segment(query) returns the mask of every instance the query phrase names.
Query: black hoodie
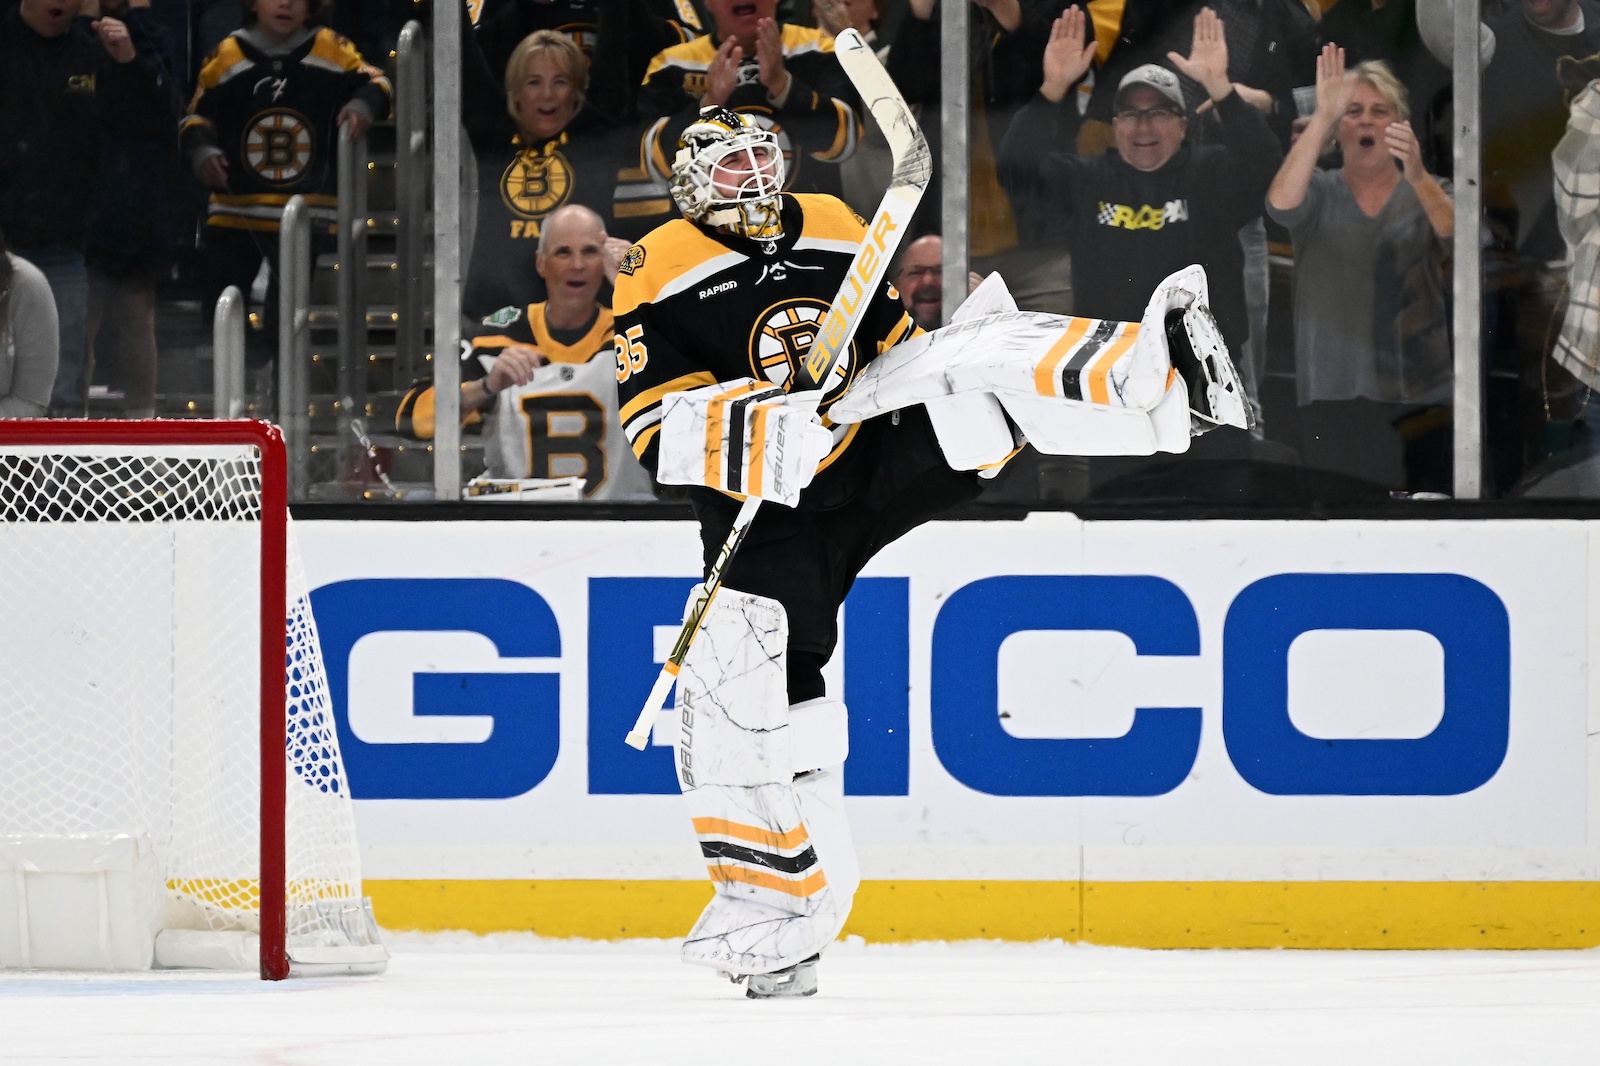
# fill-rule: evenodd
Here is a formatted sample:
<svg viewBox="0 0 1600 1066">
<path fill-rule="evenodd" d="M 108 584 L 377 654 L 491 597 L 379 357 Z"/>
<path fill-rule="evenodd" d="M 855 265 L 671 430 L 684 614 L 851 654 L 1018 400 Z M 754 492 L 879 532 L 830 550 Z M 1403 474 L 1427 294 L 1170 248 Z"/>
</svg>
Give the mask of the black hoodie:
<svg viewBox="0 0 1600 1066">
<path fill-rule="evenodd" d="M 23 250 L 53 246 L 82 249 L 98 183 L 102 137 L 110 129 L 134 138 L 158 138 L 168 133 L 171 120 L 167 79 L 142 55 L 123 65 L 111 57 L 99 40 L 75 25 L 65 36 L 44 38 L 22 20 L 19 6 L 0 13 L 0 224 L 10 244 Z"/>
<path fill-rule="evenodd" d="M 1242 279 L 1243 259 L 1237 230 L 1263 212 L 1265 193 L 1283 157 L 1278 142 L 1261 115 L 1234 92 L 1217 104 L 1219 144 L 1195 145 L 1187 141 L 1163 167 L 1150 173 L 1133 168 L 1112 149 L 1096 157 L 1080 157 L 1072 152 L 1079 123 L 1074 92 L 1057 105 L 1038 95 L 1015 118 L 1001 146 L 998 171 L 1023 227 L 1043 235 L 1048 243 L 1065 244 L 1071 255 L 1075 314 L 1125 321 L 1140 321 L 1151 293 L 1167 275 L 1196 262 L 1206 269 L 1214 314 L 1231 349 L 1236 353 L 1249 334 Z M 1190 123 L 1211 121 L 1201 116 Z"/>
</svg>

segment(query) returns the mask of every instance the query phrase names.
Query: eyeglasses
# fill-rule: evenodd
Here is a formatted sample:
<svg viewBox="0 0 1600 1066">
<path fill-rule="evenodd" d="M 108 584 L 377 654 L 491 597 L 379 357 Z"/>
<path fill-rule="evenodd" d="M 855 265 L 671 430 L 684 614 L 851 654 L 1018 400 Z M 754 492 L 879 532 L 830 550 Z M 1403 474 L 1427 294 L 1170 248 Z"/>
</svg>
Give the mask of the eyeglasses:
<svg viewBox="0 0 1600 1066">
<path fill-rule="evenodd" d="M 1129 109 L 1116 112 L 1113 117 L 1117 121 L 1136 126 L 1141 120 L 1147 120 L 1153 124 L 1157 124 L 1175 121 L 1183 117 L 1182 113 L 1170 107 L 1155 107 L 1147 109 Z"/>
</svg>

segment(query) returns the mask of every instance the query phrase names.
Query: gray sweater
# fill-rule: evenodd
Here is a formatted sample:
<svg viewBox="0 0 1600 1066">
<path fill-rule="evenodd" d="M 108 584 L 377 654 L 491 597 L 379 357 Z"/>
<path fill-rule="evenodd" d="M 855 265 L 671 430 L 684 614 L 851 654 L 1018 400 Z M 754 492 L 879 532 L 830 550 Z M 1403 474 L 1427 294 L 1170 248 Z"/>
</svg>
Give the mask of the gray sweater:
<svg viewBox="0 0 1600 1066">
<path fill-rule="evenodd" d="M 46 278 L 33 264 L 7 252 L 13 271 L 12 280 L 7 294 L 6 325 L 0 332 L 0 418 L 40 417 L 46 413 L 57 368 L 59 349 L 58 319 L 56 306 Z"/>
</svg>

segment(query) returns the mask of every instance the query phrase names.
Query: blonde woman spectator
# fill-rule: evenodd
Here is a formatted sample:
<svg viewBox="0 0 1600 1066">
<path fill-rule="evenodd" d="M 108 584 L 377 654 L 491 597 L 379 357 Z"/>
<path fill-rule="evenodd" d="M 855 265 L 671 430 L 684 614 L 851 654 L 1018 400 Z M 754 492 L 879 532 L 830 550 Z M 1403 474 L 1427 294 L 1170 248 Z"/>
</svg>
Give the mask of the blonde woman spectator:
<svg viewBox="0 0 1600 1066">
<path fill-rule="evenodd" d="M 1317 60 L 1317 108 L 1268 189 L 1268 212 L 1292 234 L 1295 256 L 1295 348 L 1298 404 L 1343 403 L 1302 415 L 1307 460 L 1397 488 L 1448 490 L 1448 411 L 1452 371 L 1442 260 L 1452 234 L 1452 205 L 1448 194 L 1423 166 L 1418 143 L 1410 125 L 1404 87 L 1382 62 L 1363 63 L 1346 73 L 1343 50 L 1329 44 Z M 1340 170 L 1318 170 L 1317 156 L 1330 139 L 1336 140 L 1344 158 Z M 1396 430 L 1371 433 L 1362 420 L 1379 420 Z M 1335 449 L 1319 462 L 1319 447 Z"/>
<path fill-rule="evenodd" d="M 537 265 L 540 235 L 549 218 L 563 205 L 582 204 L 598 215 L 603 229 L 609 228 L 620 155 L 616 132 L 585 102 L 591 69 L 580 48 L 561 32 L 539 29 L 516 45 L 498 83 L 490 82 L 488 69 L 470 38 L 465 41 L 464 120 L 478 159 L 478 209 L 469 270 L 463 292 L 462 312 L 473 320 L 486 320 L 501 312 L 514 313 L 549 296 Z M 630 242 L 608 238 L 605 248 L 608 279 L 613 278 Z"/>
<path fill-rule="evenodd" d="M 48 406 L 58 363 L 58 316 L 50 287 L 43 273 L 27 261 L 6 251 L 5 235 L 0 231 L 0 418 L 44 417 Z"/>
</svg>

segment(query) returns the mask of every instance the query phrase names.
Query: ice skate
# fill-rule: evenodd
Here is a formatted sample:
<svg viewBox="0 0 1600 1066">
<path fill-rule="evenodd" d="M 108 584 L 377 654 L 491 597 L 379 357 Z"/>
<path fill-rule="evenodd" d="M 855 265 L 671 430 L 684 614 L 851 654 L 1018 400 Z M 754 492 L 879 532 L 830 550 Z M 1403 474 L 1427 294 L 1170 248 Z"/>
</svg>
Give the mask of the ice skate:
<svg viewBox="0 0 1600 1066">
<path fill-rule="evenodd" d="M 798 998 L 815 995 L 818 987 L 817 970 L 820 954 L 814 954 L 800 962 L 771 973 L 749 975 L 742 978 L 730 978 L 744 983 L 746 997 L 753 999 Z"/>
<path fill-rule="evenodd" d="M 1196 436 L 1224 424 L 1248 430 L 1254 423 L 1254 415 L 1209 307 L 1200 305 L 1170 309 L 1165 313 L 1164 328 L 1172 365 L 1186 383 L 1191 414 L 1191 430 Z"/>
</svg>

